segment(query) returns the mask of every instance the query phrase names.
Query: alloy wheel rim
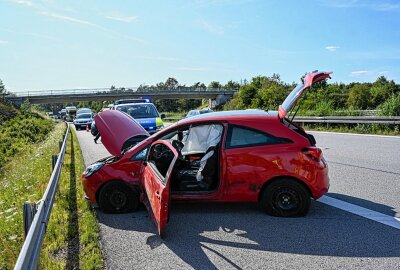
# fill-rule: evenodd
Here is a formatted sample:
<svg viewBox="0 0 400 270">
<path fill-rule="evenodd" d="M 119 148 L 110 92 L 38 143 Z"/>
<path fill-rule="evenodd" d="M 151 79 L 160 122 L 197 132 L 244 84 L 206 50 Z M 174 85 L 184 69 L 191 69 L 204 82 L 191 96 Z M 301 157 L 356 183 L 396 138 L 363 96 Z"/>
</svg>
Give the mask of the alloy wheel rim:
<svg viewBox="0 0 400 270">
<path fill-rule="evenodd" d="M 299 198 L 297 192 L 292 189 L 288 188 L 281 188 L 275 192 L 274 201 L 275 206 L 280 209 L 284 211 L 291 211 L 297 209 L 297 208 L 299 204 Z"/>
<path fill-rule="evenodd" d="M 118 190 L 114 190 L 110 195 L 110 202 L 113 207 L 118 210 L 120 210 L 126 204 L 127 198 L 125 193 Z"/>
</svg>

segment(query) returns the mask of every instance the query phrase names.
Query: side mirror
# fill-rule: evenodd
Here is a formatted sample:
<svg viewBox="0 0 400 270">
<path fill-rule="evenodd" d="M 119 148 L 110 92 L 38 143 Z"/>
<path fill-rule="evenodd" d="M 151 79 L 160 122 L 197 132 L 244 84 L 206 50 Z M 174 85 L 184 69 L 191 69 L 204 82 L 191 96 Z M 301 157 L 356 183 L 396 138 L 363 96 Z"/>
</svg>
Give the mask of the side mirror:
<svg viewBox="0 0 400 270">
<path fill-rule="evenodd" d="M 167 118 L 166 117 L 166 116 L 163 112 L 161 115 L 161 119 Z"/>
</svg>

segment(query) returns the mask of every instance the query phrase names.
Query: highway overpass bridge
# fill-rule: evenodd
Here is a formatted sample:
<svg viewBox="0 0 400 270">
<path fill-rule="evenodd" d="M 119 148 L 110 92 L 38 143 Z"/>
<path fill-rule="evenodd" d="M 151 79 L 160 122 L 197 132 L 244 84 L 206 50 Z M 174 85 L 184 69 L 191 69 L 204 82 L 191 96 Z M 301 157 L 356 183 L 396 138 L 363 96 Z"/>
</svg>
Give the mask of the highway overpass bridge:
<svg viewBox="0 0 400 270">
<path fill-rule="evenodd" d="M 111 90 L 108 88 L 98 88 L 94 89 L 78 89 L 56 90 L 34 91 L 12 93 L 5 97 L 6 100 L 18 106 L 27 100 L 32 104 L 47 104 L 86 101 L 111 101 L 124 98 L 140 98 L 165 99 L 208 99 L 216 105 L 223 104 L 234 95 L 234 93 L 238 91 L 237 89 L 217 89 L 213 88 L 201 89 L 188 88 L 182 89 L 168 89 L 162 90 L 156 89 L 136 90 L 138 89 L 118 90 Z"/>
</svg>

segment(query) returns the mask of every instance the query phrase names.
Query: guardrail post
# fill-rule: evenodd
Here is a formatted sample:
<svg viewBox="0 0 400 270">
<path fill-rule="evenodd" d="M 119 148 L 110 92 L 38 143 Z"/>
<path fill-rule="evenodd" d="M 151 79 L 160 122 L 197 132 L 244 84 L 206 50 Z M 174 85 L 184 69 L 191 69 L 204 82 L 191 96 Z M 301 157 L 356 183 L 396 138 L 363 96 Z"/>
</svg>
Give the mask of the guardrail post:
<svg viewBox="0 0 400 270">
<path fill-rule="evenodd" d="M 37 207 L 35 202 L 25 202 L 23 205 L 23 217 L 24 233 L 24 237 L 25 239 L 27 235 L 30 228 L 35 215 L 37 211 Z"/>
<path fill-rule="evenodd" d="M 52 169 L 53 171 L 57 162 L 58 156 L 59 155 L 52 155 Z"/>
<path fill-rule="evenodd" d="M 59 141 L 59 150 L 60 152 L 63 144 L 63 141 Z"/>
</svg>

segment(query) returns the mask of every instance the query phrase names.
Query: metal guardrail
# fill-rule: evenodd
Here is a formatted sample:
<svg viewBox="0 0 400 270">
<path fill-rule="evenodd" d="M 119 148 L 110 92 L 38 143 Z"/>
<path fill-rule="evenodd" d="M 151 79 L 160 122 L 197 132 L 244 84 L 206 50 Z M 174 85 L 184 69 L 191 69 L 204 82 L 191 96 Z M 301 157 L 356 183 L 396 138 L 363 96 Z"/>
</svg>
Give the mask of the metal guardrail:
<svg viewBox="0 0 400 270">
<path fill-rule="evenodd" d="M 299 116 L 294 119 L 294 122 L 299 123 L 320 123 L 325 124 L 323 123 L 330 124 L 376 124 L 393 125 L 400 124 L 400 116 L 394 116 L 393 117 L 387 116 L 336 116 L 314 117 L 303 117 Z"/>
<path fill-rule="evenodd" d="M 374 124 L 395 125 L 400 125 L 400 116 L 334 116 L 314 117 L 298 116 L 294 118 L 294 122 L 299 123 L 308 123 L 331 124 Z M 183 117 L 168 117 L 164 120 L 168 120 L 177 121 L 185 118 Z"/>
<path fill-rule="evenodd" d="M 50 178 L 49 182 L 33 220 L 25 239 L 18 258 L 14 268 L 14 270 L 36 269 L 39 259 L 42 244 L 49 219 L 58 185 L 65 154 L 69 130 L 69 126 L 67 123 L 67 128 L 61 148 Z"/>
</svg>

